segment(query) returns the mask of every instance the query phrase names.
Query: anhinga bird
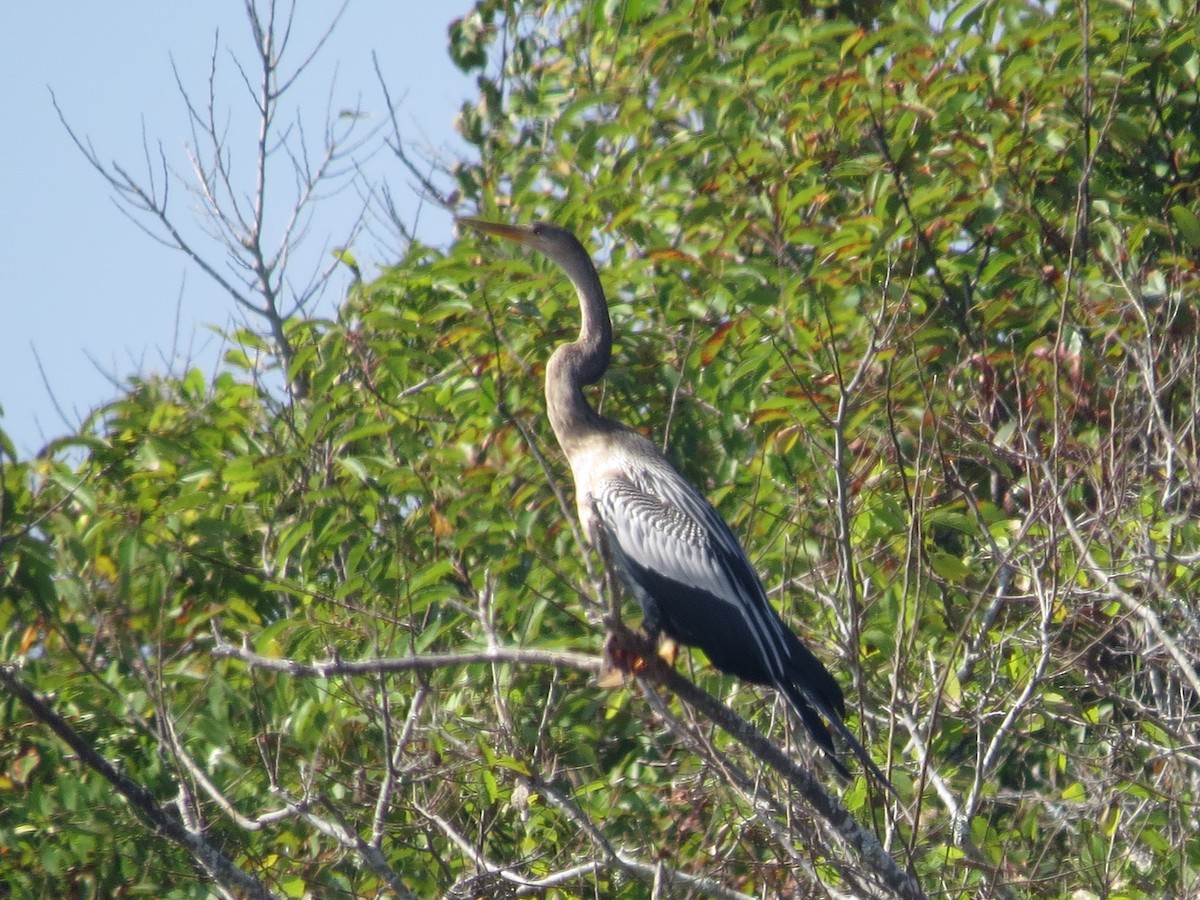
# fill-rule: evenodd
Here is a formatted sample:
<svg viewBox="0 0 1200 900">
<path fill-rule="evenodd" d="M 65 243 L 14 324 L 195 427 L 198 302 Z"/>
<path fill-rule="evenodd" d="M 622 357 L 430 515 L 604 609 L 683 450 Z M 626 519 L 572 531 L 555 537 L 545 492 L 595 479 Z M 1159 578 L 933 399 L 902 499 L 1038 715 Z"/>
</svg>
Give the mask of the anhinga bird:
<svg viewBox="0 0 1200 900">
<path fill-rule="evenodd" d="M 578 513 L 589 540 L 603 554 L 644 609 L 644 629 L 653 641 L 663 635 L 680 643 L 701 648 L 717 669 L 754 683 L 772 685 L 781 692 L 837 770 L 848 778 L 849 772 L 836 757 L 831 735 L 822 718 L 830 722 L 873 776 L 892 791 L 890 783 L 844 723 L 845 708 L 842 690 L 828 671 L 783 622 L 769 602 L 763 584 L 728 525 L 703 495 L 670 464 L 653 442 L 629 427 L 598 414 L 585 399 L 583 387 L 601 380 L 611 360 L 612 330 L 605 295 L 590 256 L 572 232 L 548 222 L 517 226 L 460 217 L 458 224 L 541 251 L 562 269 L 575 287 L 583 316 L 578 338 L 555 349 L 546 368 L 545 393 L 550 424 L 571 468 L 575 484 Z"/>
</svg>

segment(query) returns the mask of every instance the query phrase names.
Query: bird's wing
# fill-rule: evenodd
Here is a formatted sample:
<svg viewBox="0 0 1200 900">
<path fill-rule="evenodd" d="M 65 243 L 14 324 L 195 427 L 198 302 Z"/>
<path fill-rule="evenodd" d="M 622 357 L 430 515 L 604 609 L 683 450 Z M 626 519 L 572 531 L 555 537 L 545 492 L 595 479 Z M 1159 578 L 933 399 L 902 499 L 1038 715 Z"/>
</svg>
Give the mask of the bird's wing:
<svg viewBox="0 0 1200 900">
<path fill-rule="evenodd" d="M 888 789 L 895 790 L 842 720 L 845 705 L 840 687 L 821 663 L 778 618 L 753 567 L 729 527 L 707 500 L 673 468 L 629 470 L 627 474 L 610 474 L 592 484 L 591 506 L 615 565 L 644 606 L 648 618 L 657 614 L 668 635 L 703 649 L 718 668 L 752 681 L 775 684 L 841 774 L 850 775 L 836 755 L 829 731 L 813 709 L 828 719 L 868 770 Z"/>
<path fill-rule="evenodd" d="M 666 632 L 685 642 L 702 647 L 718 667 L 757 681 L 773 682 L 786 676 L 789 653 L 783 627 L 768 602 L 761 583 L 729 527 L 710 504 L 680 475 L 671 468 L 654 469 L 647 467 L 601 479 L 592 485 L 592 507 L 626 579 L 637 581 L 636 588 L 647 593 L 662 615 Z M 737 670 L 736 665 L 721 665 L 737 649 L 763 669 L 757 673 Z"/>
<path fill-rule="evenodd" d="M 672 469 L 657 470 L 646 467 L 632 470 L 629 475 L 606 478 L 601 500 L 612 514 L 606 517 L 606 525 L 627 526 L 630 543 L 644 548 L 647 562 L 656 563 L 659 570 L 683 576 L 699 587 L 733 590 L 737 565 L 742 562 L 749 569 L 744 553 L 724 521 L 692 485 Z"/>
</svg>

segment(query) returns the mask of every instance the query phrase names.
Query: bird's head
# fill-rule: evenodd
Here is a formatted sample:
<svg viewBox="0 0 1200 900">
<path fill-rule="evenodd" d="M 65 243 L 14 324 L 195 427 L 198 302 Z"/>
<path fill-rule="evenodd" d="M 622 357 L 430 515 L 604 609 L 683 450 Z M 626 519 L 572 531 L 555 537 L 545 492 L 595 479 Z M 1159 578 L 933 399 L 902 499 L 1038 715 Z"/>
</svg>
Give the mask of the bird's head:
<svg viewBox="0 0 1200 900">
<path fill-rule="evenodd" d="M 575 235 L 566 228 L 547 222 L 538 222 L 527 225 L 513 225 L 466 217 L 456 218 L 457 225 L 472 229 L 537 250 L 569 272 L 579 265 L 581 260 L 590 262 L 587 252 Z"/>
</svg>

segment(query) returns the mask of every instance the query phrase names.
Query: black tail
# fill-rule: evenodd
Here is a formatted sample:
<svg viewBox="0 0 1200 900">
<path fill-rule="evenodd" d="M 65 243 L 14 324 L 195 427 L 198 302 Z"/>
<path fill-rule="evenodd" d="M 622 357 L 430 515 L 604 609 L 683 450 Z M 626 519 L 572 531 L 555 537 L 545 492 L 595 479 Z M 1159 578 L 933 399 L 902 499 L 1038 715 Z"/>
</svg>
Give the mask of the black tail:
<svg viewBox="0 0 1200 900">
<path fill-rule="evenodd" d="M 837 757 L 830 732 L 821 716 L 827 720 L 871 775 L 898 800 L 898 793 L 861 744 L 843 722 L 840 710 L 831 705 L 831 699 L 789 679 L 776 685 L 800 718 L 814 741 L 820 746 L 835 769 L 843 778 L 850 778 L 850 772 Z M 840 689 L 835 697 L 840 701 Z"/>
</svg>

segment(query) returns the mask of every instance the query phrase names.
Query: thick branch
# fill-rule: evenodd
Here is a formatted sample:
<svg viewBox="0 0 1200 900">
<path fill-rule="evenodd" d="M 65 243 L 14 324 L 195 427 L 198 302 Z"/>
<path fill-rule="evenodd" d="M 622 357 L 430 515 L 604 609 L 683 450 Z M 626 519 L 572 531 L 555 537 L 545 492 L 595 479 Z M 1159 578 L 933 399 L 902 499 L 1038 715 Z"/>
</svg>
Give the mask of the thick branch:
<svg viewBox="0 0 1200 900">
<path fill-rule="evenodd" d="M 602 666 L 601 658 L 573 653 L 511 647 L 498 647 L 485 650 L 349 661 L 334 659 L 303 663 L 291 659 L 266 657 L 255 653 L 243 647 L 236 647 L 219 638 L 212 652 L 215 657 L 236 659 L 253 668 L 285 673 L 296 677 L 325 678 L 338 675 L 364 675 L 392 672 L 427 670 L 464 665 L 486 663 L 512 663 L 558 667 L 590 673 L 599 673 Z"/>
</svg>

